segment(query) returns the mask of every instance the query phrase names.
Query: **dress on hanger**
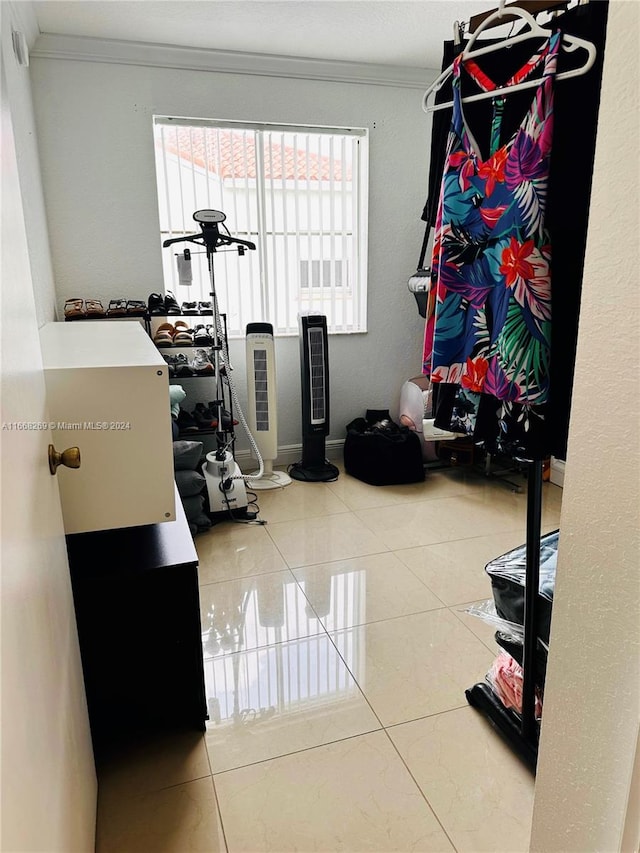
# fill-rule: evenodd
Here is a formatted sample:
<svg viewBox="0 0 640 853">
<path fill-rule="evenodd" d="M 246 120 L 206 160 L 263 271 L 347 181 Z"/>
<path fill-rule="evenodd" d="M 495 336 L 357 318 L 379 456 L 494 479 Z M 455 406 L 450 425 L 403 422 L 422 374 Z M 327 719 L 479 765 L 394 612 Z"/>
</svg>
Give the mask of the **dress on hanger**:
<svg viewBox="0 0 640 853">
<path fill-rule="evenodd" d="M 484 157 L 466 122 L 462 104 L 461 75 L 463 69 L 484 91 L 499 91 L 499 87 L 471 59 L 464 62 L 457 56 L 453 69 L 453 115 L 437 219 L 425 334 L 424 371 L 443 393 L 435 425 L 472 435 L 477 441 L 531 458 L 544 454 L 544 407 L 548 399 L 551 322 L 550 245 L 544 226 L 553 124 L 553 86 L 561 34 L 555 31 L 536 52 L 506 83 L 505 87 L 522 81 L 542 65 L 543 75 L 527 112 L 509 141 L 500 144 L 504 98 L 494 98 L 489 149 Z"/>
</svg>

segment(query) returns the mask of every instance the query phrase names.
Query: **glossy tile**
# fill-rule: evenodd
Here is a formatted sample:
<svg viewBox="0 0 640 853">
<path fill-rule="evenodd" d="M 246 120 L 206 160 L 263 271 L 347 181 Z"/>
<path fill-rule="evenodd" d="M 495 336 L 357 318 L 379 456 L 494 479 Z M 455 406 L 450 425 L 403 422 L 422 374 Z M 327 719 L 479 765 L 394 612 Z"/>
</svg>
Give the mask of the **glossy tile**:
<svg viewBox="0 0 640 853">
<path fill-rule="evenodd" d="M 226 847 L 216 801 L 212 777 L 209 777 L 136 796 L 122 796 L 117 805 L 113 803 L 107 808 L 99 796 L 96 853 L 172 853 L 216 853 L 226 851 Z"/>
<path fill-rule="evenodd" d="M 221 581 L 284 570 L 288 567 L 263 526 L 239 524 L 225 522 L 215 526 L 211 530 L 196 537 L 195 542 L 199 560 L 199 581 L 201 585 Z"/>
<path fill-rule="evenodd" d="M 528 850 L 534 790 L 534 777 L 483 717 L 471 708 L 464 708 L 395 727 L 389 730 L 390 735 L 459 853 L 475 851 L 505 851 L 516 853 Z"/>
<path fill-rule="evenodd" d="M 271 523 L 331 515 L 348 512 L 350 508 L 329 488 L 328 484 L 318 483 L 303 483 L 293 480 L 290 485 L 283 488 L 272 490 L 262 490 L 257 492 L 261 518 Z"/>
<path fill-rule="evenodd" d="M 298 567 L 383 552 L 387 550 L 386 545 L 374 532 L 352 513 L 341 514 L 311 519 L 269 524 L 267 529 L 270 536 L 291 569 Z"/>
<path fill-rule="evenodd" d="M 200 604 L 204 655 L 206 659 L 244 650 L 248 650 L 324 632 L 322 626 L 290 570 L 286 570 L 200 586 Z"/>
<path fill-rule="evenodd" d="M 98 760 L 97 764 L 100 786 L 100 797 L 104 803 L 117 802 L 119 798 L 144 794 L 211 775 L 204 736 L 202 732 L 179 732 L 171 733 L 140 735 L 130 741 L 111 748 L 107 757 Z"/>
<path fill-rule="evenodd" d="M 426 588 L 424 584 L 391 552 L 297 569 L 292 572 L 301 585 L 307 598 L 326 629 L 332 631 L 344 629 L 374 621 L 430 610 L 442 607 L 442 602 Z"/>
<path fill-rule="evenodd" d="M 212 772 L 216 773 L 378 729 L 380 725 L 328 636 L 324 633 L 317 636 L 205 661 L 205 680 L 210 714 L 206 740 Z M 347 657 L 347 664 L 353 665 L 353 660 Z"/>
<path fill-rule="evenodd" d="M 424 482 L 403 485 L 371 486 L 343 472 L 337 481 L 328 484 L 328 488 L 346 504 L 349 509 L 355 510 L 396 505 L 424 500 L 432 500 L 447 496 L 465 494 L 469 487 L 466 477 L 460 472 L 455 472 L 454 476 L 446 476 L 439 472 L 427 474 Z"/>
<path fill-rule="evenodd" d="M 491 597 L 491 582 L 484 569 L 489 561 L 522 544 L 526 539 L 521 532 L 514 532 L 467 538 L 421 547 L 396 551 L 397 557 L 447 605 L 453 605 Z"/>
<path fill-rule="evenodd" d="M 491 491 L 490 497 L 472 494 L 441 499 L 359 511 L 355 513 L 391 551 L 463 538 L 513 531 L 524 535 L 525 527 L 526 499 L 524 495 L 512 496 Z"/>
<path fill-rule="evenodd" d="M 364 694 L 385 727 L 462 706 L 466 702 L 463 691 L 484 677 L 493 657 L 486 647 L 446 608 L 371 624 L 331 634 Z"/>
<path fill-rule="evenodd" d="M 379 851 L 383 853 L 418 851 L 444 853 L 453 849 L 386 735 L 377 732 L 216 776 L 216 785 L 230 853 L 283 853 L 290 851 L 327 853 L 331 851 Z"/>
<path fill-rule="evenodd" d="M 525 542 L 526 479 L 519 495 L 497 480 L 460 468 L 428 473 L 424 483 L 387 487 L 371 487 L 343 473 L 338 481 L 328 484 L 296 484 L 257 495 L 267 526 L 222 524 L 197 537 L 206 686 L 210 719 L 205 732 L 142 740 L 99 763 L 99 815 L 96 846 L 99 853 L 181 853 L 226 850 L 218 804 L 232 853 L 303 851 L 448 851 L 453 849 L 429 807 L 430 803 L 458 850 L 514 851 L 526 849 L 533 780 L 483 718 L 466 705 L 464 690 L 483 678 L 495 655 L 494 628 L 463 612 L 472 602 L 492 597 L 484 566 L 490 559 Z M 559 527 L 562 489 L 543 484 L 542 532 Z M 380 727 L 386 725 L 416 781 Z"/>
</svg>

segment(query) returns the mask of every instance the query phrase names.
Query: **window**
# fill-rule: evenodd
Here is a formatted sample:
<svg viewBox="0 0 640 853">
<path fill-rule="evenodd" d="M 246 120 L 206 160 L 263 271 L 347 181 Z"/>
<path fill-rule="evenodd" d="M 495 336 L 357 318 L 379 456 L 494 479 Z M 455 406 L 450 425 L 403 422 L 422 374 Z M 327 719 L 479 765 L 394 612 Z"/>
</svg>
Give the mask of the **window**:
<svg viewBox="0 0 640 853">
<path fill-rule="evenodd" d="M 348 260 L 300 260 L 300 287 L 303 289 L 311 287 L 329 287 L 342 288 L 343 269 L 345 273 L 346 285 L 348 288 Z"/>
<path fill-rule="evenodd" d="M 298 334 L 298 312 L 315 311 L 326 315 L 330 333 L 366 332 L 367 204 L 367 130 L 357 129 L 251 124 L 154 116 L 154 129 L 161 240 L 199 231 L 192 212 L 208 207 L 226 213 L 226 225 L 234 236 L 253 241 L 258 248 L 241 256 L 234 250 L 218 252 L 214 259 L 215 284 L 221 311 L 226 314 L 229 337 L 244 337 L 247 322 L 269 321 L 278 335 Z M 165 288 L 174 292 L 180 302 L 209 299 L 210 285 L 205 253 L 192 246 L 193 285 L 187 288 L 179 284 L 175 254 L 181 251 L 180 245 L 162 250 Z"/>
</svg>

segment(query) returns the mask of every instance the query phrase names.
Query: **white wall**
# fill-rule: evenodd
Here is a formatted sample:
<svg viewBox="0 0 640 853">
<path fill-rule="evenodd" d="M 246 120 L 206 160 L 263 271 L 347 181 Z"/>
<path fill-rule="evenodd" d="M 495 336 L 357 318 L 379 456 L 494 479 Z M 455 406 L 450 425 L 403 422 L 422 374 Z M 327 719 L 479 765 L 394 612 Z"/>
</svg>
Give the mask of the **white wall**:
<svg viewBox="0 0 640 853">
<path fill-rule="evenodd" d="M 1 764 L 2 820 L 0 848 L 7 853 L 88 853 L 94 849 L 97 788 L 57 480 L 50 476 L 46 459 L 48 431 L 4 430 L 0 434 L 2 446 L 1 498 L 2 554 L 1 591 L 1 684 L 2 752 Z M 11 44 L 11 26 L 25 33 L 24 15 L 30 11 L 26 4 L 17 7 L 2 3 L 2 282 L 0 318 L 2 422 L 48 422 L 34 293 L 46 295 L 45 235 L 35 216 L 27 223 L 27 208 L 37 214 L 38 168 L 33 141 L 27 69 L 17 66 Z"/>
<path fill-rule="evenodd" d="M 58 303 L 71 296 L 109 298 L 125 296 L 144 299 L 162 286 L 152 129 L 152 114 L 370 128 L 369 333 L 330 338 L 331 438 L 344 439 L 346 423 L 369 408 L 397 407 L 401 384 L 421 371 L 423 324 L 405 282 L 416 268 L 423 232 L 419 219 L 426 191 L 430 121 L 421 109 L 419 89 L 229 74 L 41 58 L 32 60 L 32 77 Z M 277 339 L 280 446 L 300 443 L 300 374 L 297 338 Z M 245 399 L 244 341 L 237 341 L 230 350 L 241 398 Z"/>
<path fill-rule="evenodd" d="M 18 166 L 27 236 L 38 323 L 39 327 L 55 319 L 56 298 L 50 252 L 32 98 L 28 67 L 22 67 L 13 61 L 7 65 L 7 82 L 17 143 Z M 13 53 L 11 39 L 11 27 L 23 33 L 32 48 L 38 34 L 38 28 L 32 4 L 28 2 L 2 3 L 6 17 L 6 24 L 2 28 L 2 48 Z"/>
<path fill-rule="evenodd" d="M 537 852 L 611 853 L 620 850 L 637 740 L 640 711 L 640 439 L 640 407 L 636 378 L 640 369 L 639 214 L 640 178 L 638 162 L 640 87 L 638 48 L 640 5 L 614 0 L 610 6 L 587 249 L 561 523 L 561 535 L 531 846 Z"/>
</svg>

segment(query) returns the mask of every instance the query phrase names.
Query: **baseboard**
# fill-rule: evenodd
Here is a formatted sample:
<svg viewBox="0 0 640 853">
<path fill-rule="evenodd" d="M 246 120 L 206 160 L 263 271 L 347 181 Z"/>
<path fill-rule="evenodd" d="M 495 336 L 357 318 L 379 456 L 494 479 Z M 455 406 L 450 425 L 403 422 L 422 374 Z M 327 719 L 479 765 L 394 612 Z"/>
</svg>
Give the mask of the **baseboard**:
<svg viewBox="0 0 640 853">
<path fill-rule="evenodd" d="M 550 471 L 550 482 L 560 487 L 563 487 L 564 481 L 566 461 L 558 459 L 552 456 L 551 458 Z"/>
<path fill-rule="evenodd" d="M 302 455 L 302 444 L 296 444 L 278 447 L 278 457 L 274 462 L 274 467 L 285 467 L 296 462 L 301 461 Z M 256 462 L 252 453 L 248 450 L 244 450 L 235 452 L 235 460 L 243 472 L 249 472 L 256 469 Z M 342 460 L 343 454 L 344 440 L 326 440 L 326 457 L 333 461 L 338 461 Z"/>
</svg>

